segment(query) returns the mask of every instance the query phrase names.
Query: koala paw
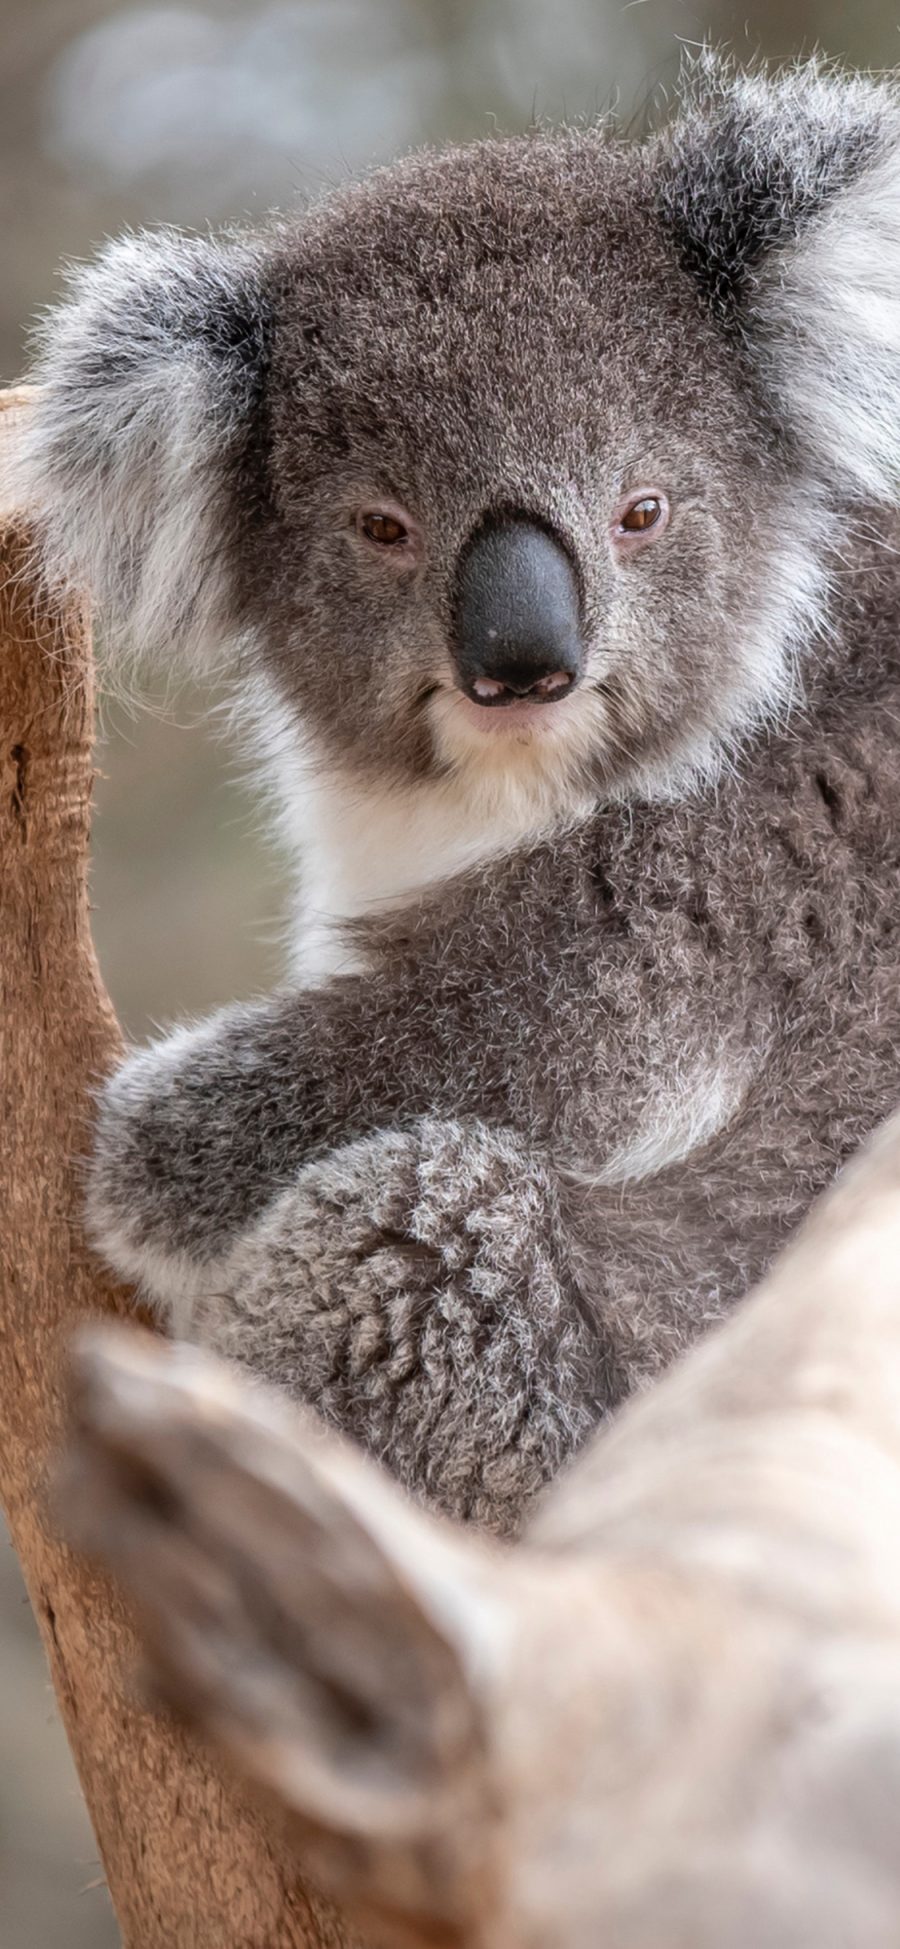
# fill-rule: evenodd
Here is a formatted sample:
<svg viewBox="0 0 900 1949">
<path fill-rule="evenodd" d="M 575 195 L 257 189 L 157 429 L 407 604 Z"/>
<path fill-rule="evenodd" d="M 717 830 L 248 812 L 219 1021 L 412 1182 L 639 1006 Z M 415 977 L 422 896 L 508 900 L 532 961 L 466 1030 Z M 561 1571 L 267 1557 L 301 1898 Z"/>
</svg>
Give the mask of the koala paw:
<svg viewBox="0 0 900 1949">
<path fill-rule="evenodd" d="M 383 1460 L 402 1481 L 451 1513 L 503 1531 L 514 1528 L 526 1503 L 584 1438 L 597 1419 L 598 1337 L 581 1305 L 568 1265 L 552 1175 L 510 1133 L 478 1124 L 424 1120 L 405 1131 L 389 1131 L 349 1145 L 306 1168 L 274 1202 L 229 1258 L 227 1290 L 209 1294 L 195 1307 L 194 1335 L 317 1409 Z"/>
</svg>

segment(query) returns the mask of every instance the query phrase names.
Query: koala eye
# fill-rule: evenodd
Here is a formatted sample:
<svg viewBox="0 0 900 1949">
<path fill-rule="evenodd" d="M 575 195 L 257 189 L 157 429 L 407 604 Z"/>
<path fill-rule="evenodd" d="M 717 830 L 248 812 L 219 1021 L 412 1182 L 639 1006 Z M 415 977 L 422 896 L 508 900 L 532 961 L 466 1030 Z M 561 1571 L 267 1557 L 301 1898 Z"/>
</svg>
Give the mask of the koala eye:
<svg viewBox="0 0 900 1949">
<path fill-rule="evenodd" d="M 382 500 L 357 508 L 351 526 L 367 547 L 390 559 L 392 567 L 408 572 L 415 570 L 421 563 L 424 553 L 424 539 L 422 527 L 413 515 L 398 501 L 386 497 Z"/>
<path fill-rule="evenodd" d="M 409 541 L 410 535 L 408 528 L 401 519 L 391 513 L 377 510 L 369 510 L 360 514 L 358 524 L 361 532 L 371 542 L 382 547 L 395 547 Z"/>
<path fill-rule="evenodd" d="M 667 526 L 669 517 L 669 504 L 664 494 L 643 492 L 628 497 L 616 511 L 611 528 L 612 541 L 623 548 L 657 539 Z"/>
<path fill-rule="evenodd" d="M 654 525 L 660 518 L 662 511 L 660 502 L 654 497 L 647 497 L 635 503 L 623 514 L 620 525 L 628 532 L 644 531 Z"/>
</svg>

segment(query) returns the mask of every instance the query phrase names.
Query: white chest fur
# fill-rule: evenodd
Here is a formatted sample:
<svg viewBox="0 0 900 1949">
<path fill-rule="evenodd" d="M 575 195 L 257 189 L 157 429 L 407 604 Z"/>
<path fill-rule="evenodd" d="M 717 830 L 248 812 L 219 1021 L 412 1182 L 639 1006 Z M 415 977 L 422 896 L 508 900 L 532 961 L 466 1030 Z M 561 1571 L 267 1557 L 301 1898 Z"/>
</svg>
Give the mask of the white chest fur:
<svg viewBox="0 0 900 1949">
<path fill-rule="evenodd" d="M 496 858 L 542 828 L 535 806 L 522 796 L 472 794 L 470 780 L 452 778 L 396 789 L 365 784 L 319 765 L 311 755 L 281 767 L 282 827 L 300 861 L 300 888 L 292 946 L 292 972 L 311 982 L 357 967 L 340 926 L 345 921 L 387 910 L 473 866 Z"/>
<path fill-rule="evenodd" d="M 374 779 L 339 768 L 308 735 L 302 736 L 281 705 L 260 686 L 258 747 L 270 779 L 278 829 L 298 868 L 298 893 L 290 940 L 290 973 L 310 985 L 337 974 L 361 971 L 359 960 L 341 924 L 397 906 L 474 866 L 497 858 L 523 842 L 590 810 L 590 802 L 550 789 L 547 778 L 532 764 L 505 767 L 471 762 L 449 767 L 443 776 L 404 784 Z"/>
</svg>

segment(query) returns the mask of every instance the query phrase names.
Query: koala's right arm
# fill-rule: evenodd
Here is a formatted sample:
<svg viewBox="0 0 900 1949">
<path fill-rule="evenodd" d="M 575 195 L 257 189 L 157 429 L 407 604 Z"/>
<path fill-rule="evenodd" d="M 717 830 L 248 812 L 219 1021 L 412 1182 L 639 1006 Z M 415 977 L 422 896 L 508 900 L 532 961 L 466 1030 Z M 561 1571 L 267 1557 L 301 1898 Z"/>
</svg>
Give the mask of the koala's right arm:
<svg viewBox="0 0 900 1949">
<path fill-rule="evenodd" d="M 363 1004 L 359 981 L 352 980 L 344 1009 L 335 1011 L 332 997 L 317 991 L 280 996 L 261 1003 L 231 1006 L 196 1026 L 182 1028 L 130 1056 L 105 1085 L 99 1099 L 88 1185 L 88 1222 L 94 1242 L 120 1271 L 139 1281 L 149 1296 L 168 1303 L 208 1283 L 248 1226 L 305 1162 L 344 1136 L 359 1134 L 378 1120 L 381 1107 L 376 1095 L 350 1115 L 347 1084 L 354 1067 L 352 1030 Z M 346 1017 L 346 1069 L 335 1043 L 335 1014 Z"/>
<path fill-rule="evenodd" d="M 201 1025 L 182 1029 L 130 1057 L 101 1090 L 89 1179 L 89 1224 L 94 1241 L 115 1266 L 162 1303 L 175 1302 L 215 1282 L 244 1233 L 304 1166 L 338 1146 L 421 1116 L 484 1116 L 503 1124 L 529 1084 L 522 1052 L 529 1043 L 523 990 L 498 999 L 474 979 L 432 1008 L 427 988 L 403 971 L 338 979 L 326 987 L 282 993 L 267 1001 L 231 1006 Z M 485 1023 L 476 1063 L 459 1059 L 471 1045 L 473 1020 Z"/>
<path fill-rule="evenodd" d="M 442 1005 L 440 1029 L 400 986 L 349 977 L 330 987 L 232 1009 L 129 1058 L 102 1091 L 89 1182 L 89 1221 L 95 1244 L 164 1309 L 176 1333 L 208 1345 L 316 1408 L 382 1458 L 409 1488 L 425 1493 L 447 1512 L 504 1532 L 515 1530 L 525 1506 L 585 1438 L 611 1396 L 602 1330 L 586 1313 L 570 1256 L 555 1173 L 529 1142 L 501 1123 L 506 1089 L 514 1099 L 521 1082 L 503 1049 L 528 1044 L 502 1020 L 482 1062 L 453 1064 L 446 1038 L 463 1038 L 487 997 Z"/>
</svg>

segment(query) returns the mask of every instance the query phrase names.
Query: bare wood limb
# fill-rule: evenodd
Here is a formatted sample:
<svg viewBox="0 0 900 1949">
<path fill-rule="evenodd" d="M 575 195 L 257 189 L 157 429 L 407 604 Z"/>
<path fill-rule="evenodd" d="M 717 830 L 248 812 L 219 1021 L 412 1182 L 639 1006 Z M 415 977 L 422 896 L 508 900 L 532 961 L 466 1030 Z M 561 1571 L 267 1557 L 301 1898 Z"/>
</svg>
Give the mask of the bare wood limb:
<svg viewBox="0 0 900 1949">
<path fill-rule="evenodd" d="M 92 687 L 89 631 L 82 613 L 55 613 L 29 576 L 29 533 L 11 515 L 0 529 L 0 1243 L 0 1490 L 36 1614 L 126 1944 L 138 1949 L 239 1949 L 316 1949 L 345 1942 L 343 1930 L 326 1905 L 300 1886 L 257 1810 L 170 1724 L 140 1709 L 134 1693 L 137 1646 L 121 1600 L 104 1578 L 61 1545 L 46 1514 L 47 1474 L 61 1440 L 64 1418 L 62 1374 L 70 1330 L 80 1319 L 135 1311 L 89 1259 L 80 1227 L 79 1168 L 90 1088 L 120 1052 L 120 1035 L 97 971 L 90 937 L 86 878 L 92 777 Z M 25 394 L 5 395 L 0 420 L 0 482 L 3 456 L 28 405 Z"/>
<path fill-rule="evenodd" d="M 483 1908 L 486 1892 L 477 1867 L 487 1814 L 478 1715 L 442 1624 L 412 1603 L 403 1560 L 405 1539 L 415 1564 L 445 1559 L 450 1578 L 473 1557 L 493 1563 L 491 1547 L 423 1514 L 356 1449 L 326 1435 L 318 1420 L 199 1351 L 120 1328 L 94 1328 L 82 1335 L 76 1360 L 75 1419 L 81 1435 L 70 1449 L 64 1499 L 74 1537 L 111 1563 L 136 1602 L 146 1650 L 162 1696 L 282 1806 L 304 1861 L 377 1938 L 425 1934 L 429 1943 L 471 1940 L 472 1907 Z M 376 1509 L 392 1542 L 385 1556 L 369 1534 Z"/>
<path fill-rule="evenodd" d="M 82 1534 L 133 1590 L 163 1688 L 246 1772 L 280 1794 L 304 1850 L 364 1914 L 432 1941 L 435 1931 L 468 1943 L 610 1941 L 619 1949 L 747 1949 L 764 1941 L 802 1949 L 890 1949 L 900 1932 L 900 1867 L 893 1824 L 900 1738 L 900 1117 L 854 1162 L 744 1309 L 619 1419 L 553 1491 L 521 1546 L 504 1554 L 414 1509 L 361 1456 L 209 1359 L 110 1328 L 84 1342 L 79 1360 L 76 1502 Z M 403 1654 L 393 1669 L 382 1658 L 385 1635 Z"/>
<path fill-rule="evenodd" d="M 751 1515 L 742 1499 L 745 1481 L 752 1476 L 753 1517 L 785 1544 L 795 1503 L 800 1528 L 827 1548 L 844 1522 L 847 1542 L 861 1543 L 867 1505 L 851 1491 L 855 1468 L 895 1471 L 900 1495 L 900 1115 L 880 1129 L 816 1206 L 755 1294 L 648 1393 L 632 1401 L 540 1514 L 532 1532 L 542 1543 L 609 1548 L 638 1519 L 646 1536 L 657 1509 L 657 1546 L 664 1553 L 680 1527 L 693 1533 L 703 1512 L 709 1541 Z"/>
</svg>

